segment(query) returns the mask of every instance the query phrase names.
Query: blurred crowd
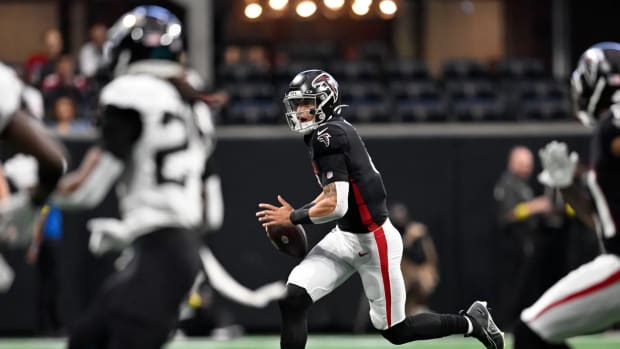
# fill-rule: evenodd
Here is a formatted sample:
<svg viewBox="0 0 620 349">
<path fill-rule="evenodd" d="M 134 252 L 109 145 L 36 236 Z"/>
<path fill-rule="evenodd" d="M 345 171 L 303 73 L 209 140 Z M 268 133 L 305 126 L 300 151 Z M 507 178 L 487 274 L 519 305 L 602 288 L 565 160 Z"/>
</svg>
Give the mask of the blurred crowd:
<svg viewBox="0 0 620 349">
<path fill-rule="evenodd" d="M 370 42 L 343 48 L 337 47 L 330 43 L 318 42 L 310 44 L 284 44 L 274 47 L 259 45 L 229 44 L 217 52 L 216 86 L 211 88 L 215 108 L 222 107 L 216 115 L 216 122 L 223 124 L 276 124 L 280 122 L 282 113 L 281 97 L 292 74 L 301 70 L 320 67 L 331 72 L 341 84 L 342 102 L 350 106 L 347 118 L 357 123 L 372 122 L 425 122 L 534 121 L 561 120 L 569 119 L 570 109 L 567 82 L 554 80 L 540 61 L 528 58 L 512 58 L 498 62 L 491 67 L 470 59 L 454 59 L 444 62 L 439 72 L 431 72 L 424 61 L 397 58 L 384 43 Z M 110 77 L 103 69 L 103 48 L 106 37 L 106 24 L 96 23 L 89 28 L 89 39 L 74 55 L 68 54 L 60 31 L 55 28 L 47 30 L 42 39 L 40 50 L 31 54 L 25 62 L 12 64 L 32 90 L 33 99 L 43 100 L 35 114 L 60 134 L 91 128 L 95 123 L 97 94 Z"/>
</svg>

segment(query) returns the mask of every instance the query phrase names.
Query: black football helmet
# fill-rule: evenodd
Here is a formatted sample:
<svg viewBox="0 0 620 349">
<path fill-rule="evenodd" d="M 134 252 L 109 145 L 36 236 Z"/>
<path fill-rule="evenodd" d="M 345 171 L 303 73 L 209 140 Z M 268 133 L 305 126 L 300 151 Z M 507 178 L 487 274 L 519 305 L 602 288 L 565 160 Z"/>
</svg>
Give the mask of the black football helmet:
<svg viewBox="0 0 620 349">
<path fill-rule="evenodd" d="M 620 44 L 613 42 L 603 42 L 595 45 L 587 49 L 582 55 L 575 70 L 572 74 L 571 83 L 572 97 L 576 115 L 583 124 L 587 126 L 594 126 L 599 118 L 600 114 L 607 109 L 613 104 L 620 103 L 620 93 L 618 93 L 620 86 Z"/>
<path fill-rule="evenodd" d="M 283 100 L 286 110 L 286 119 L 290 128 L 294 131 L 303 133 L 307 133 L 315 129 L 335 114 L 339 113 L 341 108 L 338 82 L 332 76 L 326 72 L 321 70 L 308 70 L 300 72 L 296 75 L 289 85 L 288 91 L 285 95 Z M 301 122 L 298 116 L 297 107 L 303 104 L 310 104 L 315 107 L 310 111 L 314 116 L 313 121 Z"/>
<path fill-rule="evenodd" d="M 183 49 L 183 28 L 178 18 L 167 9 L 157 6 L 140 6 L 123 15 L 108 31 L 107 38 L 104 48 L 104 57 L 111 72 L 117 75 L 124 72 L 129 64 L 141 60 L 162 60 L 179 62 Z"/>
</svg>

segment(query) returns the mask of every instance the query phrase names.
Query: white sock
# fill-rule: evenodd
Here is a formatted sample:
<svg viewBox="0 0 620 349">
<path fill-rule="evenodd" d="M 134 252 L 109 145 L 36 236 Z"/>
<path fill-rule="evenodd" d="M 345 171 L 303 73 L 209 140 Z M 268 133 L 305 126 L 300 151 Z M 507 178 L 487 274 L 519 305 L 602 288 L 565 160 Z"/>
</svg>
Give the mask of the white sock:
<svg viewBox="0 0 620 349">
<path fill-rule="evenodd" d="M 470 317 L 465 316 L 463 317 L 467 320 L 468 326 L 468 328 L 466 334 L 467 335 L 471 334 L 473 331 L 473 325 L 470 319 L 468 318 Z"/>
</svg>

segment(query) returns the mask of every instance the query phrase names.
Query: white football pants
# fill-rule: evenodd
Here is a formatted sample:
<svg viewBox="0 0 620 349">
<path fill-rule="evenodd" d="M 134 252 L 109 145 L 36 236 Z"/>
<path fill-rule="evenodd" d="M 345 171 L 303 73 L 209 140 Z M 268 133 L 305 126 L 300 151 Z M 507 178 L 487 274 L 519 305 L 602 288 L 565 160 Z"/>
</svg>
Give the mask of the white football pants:
<svg viewBox="0 0 620 349">
<path fill-rule="evenodd" d="M 331 292 L 344 282 L 355 272 L 359 273 L 365 293 L 370 305 L 370 318 L 374 327 L 381 331 L 389 328 L 405 319 L 405 302 L 406 296 L 405 287 L 401 270 L 401 262 L 403 247 L 401 236 L 388 219 L 384 224 L 372 233 L 355 234 L 343 231 L 336 227 L 322 239 L 292 271 L 287 282 L 304 288 L 315 302 Z"/>
</svg>

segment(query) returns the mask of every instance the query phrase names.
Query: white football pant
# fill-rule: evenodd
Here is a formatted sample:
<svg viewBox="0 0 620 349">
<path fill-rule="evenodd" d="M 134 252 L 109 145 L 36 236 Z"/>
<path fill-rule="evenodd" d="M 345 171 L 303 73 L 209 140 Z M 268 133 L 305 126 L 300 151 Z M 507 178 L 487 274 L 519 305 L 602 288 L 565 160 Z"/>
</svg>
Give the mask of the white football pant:
<svg viewBox="0 0 620 349">
<path fill-rule="evenodd" d="M 310 296 L 314 303 L 334 290 L 345 281 L 355 272 L 359 273 L 365 293 L 370 305 L 370 318 L 374 327 L 380 330 L 385 330 L 397 324 L 405 319 L 405 302 L 406 296 L 405 287 L 401 270 L 401 261 L 403 250 L 403 246 L 400 234 L 387 219 L 384 224 L 372 233 L 355 234 L 340 230 L 337 226 L 321 240 L 293 270 L 289 276 L 288 283 L 304 288 Z"/>
<path fill-rule="evenodd" d="M 575 336 L 589 334 L 603 330 L 620 321 L 620 259 L 613 254 L 602 255 L 571 272 L 560 280 L 543 294 L 536 303 L 524 310 L 521 314 L 521 320 L 542 338 L 552 343 L 559 342 Z"/>
</svg>

